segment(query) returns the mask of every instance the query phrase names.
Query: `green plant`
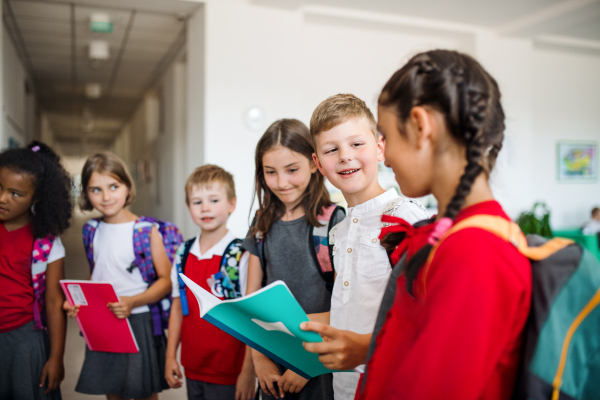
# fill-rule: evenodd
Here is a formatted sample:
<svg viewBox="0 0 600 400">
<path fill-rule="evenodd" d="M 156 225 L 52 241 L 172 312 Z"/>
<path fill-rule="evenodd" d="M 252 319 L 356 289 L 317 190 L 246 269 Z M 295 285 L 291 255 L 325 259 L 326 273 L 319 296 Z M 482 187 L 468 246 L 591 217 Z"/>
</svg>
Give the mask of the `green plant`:
<svg viewBox="0 0 600 400">
<path fill-rule="evenodd" d="M 536 234 L 545 237 L 550 238 L 553 236 L 549 221 L 550 217 L 550 212 L 545 203 L 539 202 L 534 204 L 533 209 L 530 211 L 521 213 L 521 214 L 516 221 L 524 234 Z"/>
</svg>

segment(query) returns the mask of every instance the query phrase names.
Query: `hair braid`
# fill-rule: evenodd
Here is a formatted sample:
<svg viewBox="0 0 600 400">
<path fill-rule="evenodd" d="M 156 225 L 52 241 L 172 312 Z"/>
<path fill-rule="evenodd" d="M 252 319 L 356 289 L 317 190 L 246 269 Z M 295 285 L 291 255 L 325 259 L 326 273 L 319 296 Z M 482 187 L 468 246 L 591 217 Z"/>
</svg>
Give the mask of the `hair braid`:
<svg viewBox="0 0 600 400">
<path fill-rule="evenodd" d="M 400 70 L 396 72 L 385 86 L 379 99 L 380 106 L 394 106 L 401 122 L 406 121 L 412 107 L 426 105 L 431 106 L 444 115 L 449 133 L 460 143 L 464 145 L 467 164 L 454 194 L 446 209 L 443 217 L 453 221 L 461 210 L 475 180 L 482 172 L 489 173 L 502 146 L 504 123 L 504 114 L 499 101 L 500 95 L 496 82 L 475 60 L 466 55 L 450 51 L 437 50 L 416 55 Z M 412 256 L 405 270 L 408 291 L 412 294 L 412 285 L 420 269 L 426 261 L 433 246 L 429 242 Z M 391 241 L 404 239 L 397 235 L 384 239 L 388 251 Z"/>
</svg>

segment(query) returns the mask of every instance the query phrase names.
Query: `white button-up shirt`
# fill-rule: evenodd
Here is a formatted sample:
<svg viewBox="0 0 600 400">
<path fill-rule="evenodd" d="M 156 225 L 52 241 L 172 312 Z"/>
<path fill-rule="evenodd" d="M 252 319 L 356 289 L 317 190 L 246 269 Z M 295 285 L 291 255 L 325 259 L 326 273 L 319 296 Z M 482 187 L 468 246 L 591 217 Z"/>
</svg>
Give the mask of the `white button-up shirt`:
<svg viewBox="0 0 600 400">
<path fill-rule="evenodd" d="M 380 244 L 378 237 L 382 228 L 381 215 L 393 206 L 394 200 L 400 198 L 394 188 L 364 203 L 348 209 L 348 213 L 345 219 L 332 229 L 334 264 L 337 275 L 332 293 L 330 323 L 335 328 L 363 334 L 373 332 L 376 319 L 384 291 L 391 273 L 391 266 L 385 250 Z M 333 383 L 335 400 L 353 400 L 360 374 L 354 372 L 334 373 Z M 422 205 L 414 200 L 402 199 L 391 215 L 404 219 L 411 224 L 430 217 Z"/>
</svg>

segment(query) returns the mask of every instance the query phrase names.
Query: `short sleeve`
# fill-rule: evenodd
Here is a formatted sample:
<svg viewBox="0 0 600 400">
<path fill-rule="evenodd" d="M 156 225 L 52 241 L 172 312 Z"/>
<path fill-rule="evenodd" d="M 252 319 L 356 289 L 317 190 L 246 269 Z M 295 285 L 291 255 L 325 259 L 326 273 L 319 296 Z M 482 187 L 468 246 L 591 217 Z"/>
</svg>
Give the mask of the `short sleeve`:
<svg viewBox="0 0 600 400">
<path fill-rule="evenodd" d="M 60 238 L 58 236 L 54 239 L 53 244 L 51 250 L 48 257 L 48 264 L 63 258 L 65 257 L 65 249 Z"/>
<path fill-rule="evenodd" d="M 400 203 L 398 207 L 393 214 L 393 216 L 404 219 L 411 224 L 430 218 L 429 214 L 425 208 L 421 203 L 416 200 L 412 199 L 407 199 Z"/>
<path fill-rule="evenodd" d="M 173 298 L 180 297 L 179 284 L 178 279 L 177 268 L 176 264 L 173 264 L 170 277 L 172 285 L 172 296 Z"/>
<path fill-rule="evenodd" d="M 179 286 L 178 276 L 177 265 L 180 261 L 180 257 L 179 254 L 183 246 L 185 246 L 185 242 L 180 245 L 180 246 L 175 256 L 171 271 L 170 277 L 172 285 L 172 296 L 173 298 L 178 297 L 180 297 Z"/>
<path fill-rule="evenodd" d="M 253 236 L 250 235 L 250 232 L 248 232 L 248 236 L 244 239 L 243 244 L 244 249 L 245 249 L 251 254 L 258 256 L 258 250 Z"/>
<path fill-rule="evenodd" d="M 239 265 L 239 283 L 242 296 L 246 295 L 247 282 L 248 274 L 248 263 L 250 255 L 249 251 L 245 251 L 242 255 Z"/>
</svg>

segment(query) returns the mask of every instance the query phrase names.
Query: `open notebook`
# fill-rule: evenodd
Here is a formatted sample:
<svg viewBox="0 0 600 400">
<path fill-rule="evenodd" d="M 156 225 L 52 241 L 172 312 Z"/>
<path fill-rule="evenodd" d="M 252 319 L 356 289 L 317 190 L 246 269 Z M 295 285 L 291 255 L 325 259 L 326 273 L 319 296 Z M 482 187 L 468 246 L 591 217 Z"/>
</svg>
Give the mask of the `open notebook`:
<svg viewBox="0 0 600 400">
<path fill-rule="evenodd" d="M 301 342 L 322 342 L 320 335 L 313 332 L 302 331 L 299 326 L 301 322 L 309 321 L 308 317 L 283 281 L 276 281 L 261 289 L 245 297 L 222 301 L 217 298 L 182 274 L 179 274 L 199 302 L 200 314 L 202 318 L 276 361 L 307 379 L 323 374 L 335 372 L 325 367 L 318 359 L 318 355 L 304 350 Z"/>
</svg>

